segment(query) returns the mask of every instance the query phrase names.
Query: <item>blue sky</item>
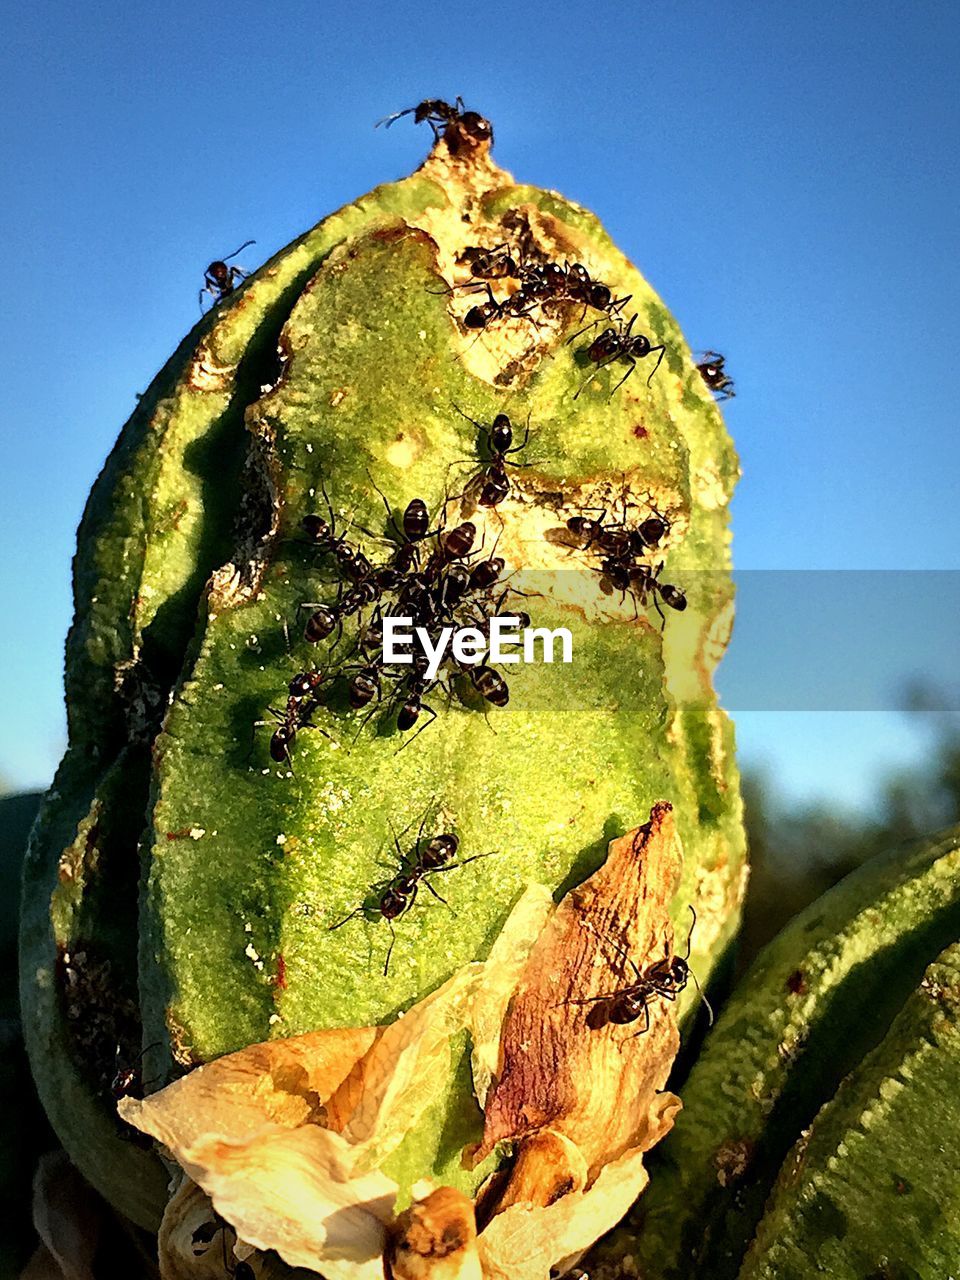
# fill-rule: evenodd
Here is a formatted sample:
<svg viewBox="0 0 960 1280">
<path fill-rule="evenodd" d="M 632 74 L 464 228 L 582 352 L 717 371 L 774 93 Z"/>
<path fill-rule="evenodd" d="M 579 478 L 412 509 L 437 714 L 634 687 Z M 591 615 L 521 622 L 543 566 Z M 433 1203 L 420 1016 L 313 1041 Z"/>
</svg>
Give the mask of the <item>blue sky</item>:
<svg viewBox="0 0 960 1280">
<path fill-rule="evenodd" d="M 685 3 L 673 6 L 538 4 L 237 3 L 215 10 L 182 3 L 69 5 L 53 1 L 21 9 L 0 50 L 4 105 L 0 158 L 7 181 L 0 212 L 4 299 L 0 314 L 0 425 L 3 430 L 0 697 L 0 777 L 21 786 L 46 783 L 63 744 L 60 676 L 74 532 L 89 485 L 140 391 L 196 317 L 196 296 L 206 262 L 254 236 L 243 262 L 254 265 L 330 210 L 419 163 L 429 138 L 408 122 L 374 132 L 374 120 L 428 96 L 464 97 L 496 122 L 498 161 L 523 180 L 554 187 L 593 208 L 673 309 L 693 346 L 724 350 L 740 393 L 726 413 L 745 466 L 735 506 L 736 559 L 742 569 L 958 569 L 957 426 L 960 178 L 958 174 L 960 17 L 954 3 L 783 5 Z M 741 714 L 743 757 L 767 760 L 786 792 L 864 802 L 879 770 L 922 752 L 925 730 L 890 710 Z"/>
</svg>

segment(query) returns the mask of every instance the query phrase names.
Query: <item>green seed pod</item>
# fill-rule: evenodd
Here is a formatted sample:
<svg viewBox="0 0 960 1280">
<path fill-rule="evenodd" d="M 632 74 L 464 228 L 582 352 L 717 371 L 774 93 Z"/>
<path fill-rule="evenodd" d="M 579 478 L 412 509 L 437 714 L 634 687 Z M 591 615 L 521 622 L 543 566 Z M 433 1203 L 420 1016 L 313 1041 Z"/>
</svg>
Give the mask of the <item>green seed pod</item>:
<svg viewBox="0 0 960 1280">
<path fill-rule="evenodd" d="M 603 1277 L 623 1274 L 619 1260 L 629 1257 L 629 1274 L 665 1280 L 799 1274 L 795 1270 L 740 1269 L 773 1187 L 783 1210 L 771 1223 L 797 1211 L 790 1150 L 796 1145 L 801 1168 L 810 1168 L 802 1136 L 826 1103 L 817 1127 L 830 1113 L 850 1118 L 844 1098 L 864 1099 L 860 1084 L 840 1087 L 845 1076 L 877 1082 L 869 1055 L 897 1018 L 877 1056 L 892 1076 L 898 1071 L 889 1055 L 901 1052 L 899 1027 L 915 1029 L 917 1000 L 923 1006 L 922 1021 L 938 1017 L 939 1000 L 911 996 L 926 967 L 960 934 L 960 833 L 955 829 L 905 856 L 898 850 L 857 870 L 802 913 L 765 949 L 726 1006 L 683 1090 L 684 1109 L 658 1154 L 649 1192 L 638 1204 L 631 1222 L 602 1246 L 603 1263 L 590 1271 Z M 898 1199 L 888 1218 L 869 1211 L 877 1227 L 850 1226 L 848 1247 L 853 1258 L 861 1240 L 867 1249 L 888 1226 L 905 1237 L 928 1230 L 919 1185 L 915 1197 Z M 939 1098 L 924 1084 L 930 1132 L 950 1131 L 951 1073 L 955 1072 L 956 1025 L 943 1042 L 943 1062 L 929 1079 L 941 1081 Z M 864 1183 L 886 1198 L 894 1166 L 880 1145 L 866 1145 Z M 877 1268 L 844 1270 L 832 1262 L 824 1269 L 832 1275 L 869 1275 Z M 898 1141 L 914 1144 L 913 1121 L 904 1120 Z M 780 1231 L 771 1227 L 765 1238 L 771 1242 Z M 934 1267 L 918 1276 L 946 1274 Z M 919 1138 L 918 1152 L 933 1149 Z"/>
<path fill-rule="evenodd" d="M 873 1275 L 905 1275 L 930 1280 L 953 1273 L 960 1248 L 960 1211 L 956 1172 L 960 1155 L 960 1104 L 955 1087 L 960 1066 L 960 946 L 953 945 L 930 966 L 879 1045 L 844 1082 L 788 1157 L 740 1274 L 741 1280 L 781 1280 L 815 1270 L 840 1280 L 854 1280 Z"/>
<path fill-rule="evenodd" d="M 732 615 L 727 508 L 738 465 L 718 412 L 671 315 L 590 214 L 554 193 L 520 185 L 450 129 L 420 171 L 333 215 L 266 265 L 207 316 L 144 395 L 94 490 L 80 532 L 66 675 L 71 744 L 34 834 L 26 877 L 22 999 L 33 1068 L 48 1111 L 74 1161 L 122 1211 L 150 1226 L 163 1206 L 162 1171 L 151 1153 L 120 1139 L 107 1076 L 118 1045 L 129 1061 L 147 1046 L 141 1073 L 146 1085 L 249 1044 L 325 1028 L 387 1022 L 487 951 L 529 881 L 562 893 L 601 864 L 609 839 L 644 822 L 654 802 L 670 801 L 686 857 L 673 915 L 684 936 L 696 908 L 690 963 L 705 982 L 736 929 L 744 879 L 740 805 L 730 726 L 711 688 Z M 482 615 L 501 605 L 528 612 L 535 626 L 569 630 L 573 662 L 503 667 L 510 699 L 490 698 L 464 668 L 429 690 L 413 732 L 396 729 L 410 683 L 384 674 L 381 699 L 358 714 L 346 705 L 346 681 L 363 662 L 351 649 L 366 611 L 344 609 L 355 580 L 339 571 L 341 538 L 379 565 L 396 556 L 400 516 L 415 497 L 427 504 L 431 531 L 469 519 L 477 528 L 470 568 L 495 555 L 506 563 Z M 433 1083 L 434 1105 L 384 1167 L 405 1188 L 424 1176 L 472 1192 L 492 1165 L 464 1170 L 460 1151 L 480 1136 L 465 1039 Z M 426 891 L 393 923 L 379 917 L 370 891 L 415 853 L 418 835 L 456 834 L 459 865 L 432 882 L 448 906 Z M 603 576 L 600 549 L 568 528 L 579 517 L 623 530 L 662 517 L 664 528 L 636 558 L 648 573 L 623 590 Z M 612 312 L 573 296 L 505 303 L 536 265 L 581 263 L 612 291 Z M 278 740 L 293 676 L 316 668 L 323 680 L 312 715 Z M 634 317 L 628 336 L 647 335 L 653 353 L 598 364 L 594 338 Z M 514 278 L 477 282 L 477 246 L 514 256 Z M 301 636 L 318 601 L 341 623 L 314 650 Z M 487 429 L 499 412 L 510 416 L 514 443 L 498 469 Z M 310 546 L 301 522 L 310 513 L 335 526 L 327 542 Z M 78 950 L 96 966 L 97 982 L 75 982 Z M 488 304 L 483 327 L 467 313 Z"/>
</svg>

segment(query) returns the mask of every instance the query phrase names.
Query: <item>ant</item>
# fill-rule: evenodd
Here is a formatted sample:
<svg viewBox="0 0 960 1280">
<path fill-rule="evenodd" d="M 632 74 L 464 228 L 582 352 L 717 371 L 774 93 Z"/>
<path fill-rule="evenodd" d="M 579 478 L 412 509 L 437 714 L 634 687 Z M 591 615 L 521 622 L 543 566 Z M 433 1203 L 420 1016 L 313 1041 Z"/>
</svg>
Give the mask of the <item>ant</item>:
<svg viewBox="0 0 960 1280">
<path fill-rule="evenodd" d="M 288 684 L 288 697 L 285 709 L 267 708 L 278 724 L 270 740 L 270 756 L 276 763 L 290 762 L 290 749 L 298 732 L 305 728 L 319 728 L 311 723 L 310 718 L 319 705 L 318 692 L 327 678 L 325 673 L 316 670 L 301 672 L 294 676 Z"/>
<path fill-rule="evenodd" d="M 454 105 L 439 99 L 427 99 L 412 107 L 392 114 L 378 121 L 376 127 L 382 124 L 389 128 L 396 120 L 408 115 L 413 115 L 415 124 L 429 123 L 436 142 L 446 130 L 455 125 L 474 142 L 493 141 L 493 129 L 491 123 L 477 112 L 465 110 L 463 99 L 458 95 Z"/>
<path fill-rule="evenodd" d="M 475 281 L 486 281 L 496 279 L 515 278 L 519 276 L 521 269 L 517 259 L 504 243 L 489 249 L 477 246 L 467 247 L 459 257 L 458 262 L 467 265 Z"/>
<path fill-rule="evenodd" d="M 623 590 L 629 589 L 636 594 L 641 605 L 646 607 L 649 596 L 661 620 L 661 631 L 664 627 L 666 619 L 660 605 L 661 600 L 670 608 L 681 613 L 687 608 L 687 600 L 684 592 L 674 585 L 660 582 L 659 577 L 665 564 L 662 560 L 654 571 L 647 565 L 633 564 L 628 567 L 628 588 L 621 587 L 618 581 L 613 584 Z"/>
<path fill-rule="evenodd" d="M 509 702 L 509 688 L 505 679 L 494 669 L 486 665 L 468 667 L 468 677 L 473 686 L 482 697 L 493 705 L 502 708 Z"/>
<path fill-rule="evenodd" d="M 463 319 L 463 325 L 468 330 L 484 330 L 491 321 L 511 316 L 529 320 L 535 327 L 539 327 L 530 312 L 539 300 L 534 290 L 524 286 L 511 295 L 500 301 L 496 299 L 488 282 L 486 283 L 487 301 L 469 309 Z"/>
<path fill-rule="evenodd" d="M 321 488 L 330 520 L 314 513 L 304 516 L 300 524 L 310 543 L 323 554 L 333 555 L 340 571 L 354 584 L 359 584 L 369 577 L 372 567 L 367 557 L 346 540 L 346 534 L 337 534 L 335 516 L 325 487 L 321 481 Z"/>
<path fill-rule="evenodd" d="M 442 833 L 434 836 L 424 845 L 424 832 L 431 806 L 423 815 L 413 849 L 409 855 L 402 852 L 399 835 L 393 830 L 394 844 L 400 864 L 398 871 L 379 890 L 377 905 L 372 910 L 390 925 L 391 938 L 382 973 L 387 976 L 396 936 L 392 923 L 412 908 L 416 900 L 419 887 L 422 883 L 440 902 L 450 906 L 429 881 L 430 876 L 462 867 L 489 854 L 474 855 L 458 862 L 452 861 L 459 848 L 459 839 L 454 833 Z M 356 916 L 364 914 L 365 908 L 362 904 L 337 923 L 329 927 L 332 932 Z"/>
<path fill-rule="evenodd" d="M 159 1041 L 143 1049 L 132 1062 L 124 1062 L 119 1045 L 117 1045 L 115 1057 L 115 1073 L 110 1084 L 110 1092 L 113 1099 L 119 1101 L 131 1094 L 143 1092 L 144 1084 L 142 1077 L 142 1059 L 150 1050 L 159 1046 Z"/>
<path fill-rule="evenodd" d="M 497 413 L 489 427 L 485 427 L 454 405 L 458 413 L 472 423 L 485 438 L 486 450 L 489 456 L 486 465 L 468 482 L 467 489 L 479 487 L 478 504 L 484 507 L 497 507 L 509 496 L 510 484 L 506 470 L 507 466 L 526 466 L 531 464 L 511 461 L 507 455 L 521 452 L 529 441 L 529 420 L 521 444 L 513 445 L 513 428 L 509 417 L 504 413 Z"/>
<path fill-rule="evenodd" d="M 391 567 L 404 576 L 419 568 L 420 558 L 418 545 L 431 536 L 429 510 L 425 501 L 419 497 L 415 497 L 407 504 L 399 524 L 386 496 L 377 484 L 368 470 L 367 474 L 374 488 L 380 496 L 387 513 L 388 523 L 398 539 Z M 401 584 L 397 582 L 394 586 L 385 589 L 396 589 Z"/>
<path fill-rule="evenodd" d="M 607 513 L 607 509 L 591 508 L 587 510 L 600 510 L 599 520 L 581 515 L 567 519 L 567 528 L 579 541 L 581 550 L 586 550 L 595 544 L 607 556 L 619 560 L 641 556 L 649 550 L 656 549 L 672 528 L 669 519 L 651 505 L 651 514 L 632 529 L 626 528 L 626 497 L 624 497 L 624 520 L 618 525 L 608 525 L 604 523 Z"/>
<path fill-rule="evenodd" d="M 647 1033 L 650 1026 L 650 1006 L 657 997 L 674 1002 L 692 977 L 706 1007 L 711 1025 L 713 1021 L 713 1011 L 688 963 L 693 932 L 697 919 L 695 909 L 690 905 L 692 920 L 684 955 L 669 955 L 669 947 L 665 947 L 665 957 L 641 971 L 625 949 L 621 947 L 608 936 L 601 935 L 586 921 L 587 927 L 613 950 L 619 959 L 633 969 L 636 980 L 615 991 L 568 1002 L 580 1005 L 592 1004 L 601 1006 L 600 1016 L 587 1019 L 592 1028 L 607 1024 L 628 1025 L 636 1022 L 643 1016 L 644 1024 L 631 1038 Z"/>
<path fill-rule="evenodd" d="M 724 356 L 714 351 L 705 351 L 702 360 L 696 367 L 708 387 L 720 401 L 735 397 L 734 381 L 724 370 L 725 360 Z"/>
<path fill-rule="evenodd" d="M 645 334 L 631 332 L 637 317 L 634 313 L 625 328 L 621 325 L 621 329 L 607 328 L 587 347 L 587 357 L 598 366 L 575 394 L 574 399 L 578 398 L 589 383 L 593 381 L 601 369 L 617 360 L 623 360 L 629 363 L 628 370 L 610 392 L 610 398 L 634 371 L 637 362 L 657 351 L 659 355 L 653 369 L 647 379 L 648 387 L 662 360 L 666 350 L 665 344 L 653 345 Z"/>
<path fill-rule="evenodd" d="M 255 244 L 256 240 L 248 240 L 235 251 L 223 259 L 210 262 L 204 274 L 205 282 L 198 295 L 198 299 L 202 313 L 204 293 L 209 294 L 214 298 L 214 304 L 219 303 L 232 292 L 238 280 L 245 279 L 248 273 L 237 266 L 227 267 L 228 263 L 248 246 Z"/>
<path fill-rule="evenodd" d="M 405 747 L 437 718 L 437 712 L 423 700 L 439 682 L 427 680 L 421 664 L 414 660 L 414 674 L 408 677 L 405 683 L 406 688 L 401 687 L 395 696 L 395 701 L 403 699 L 397 717 L 397 728 L 402 733 L 406 733 L 414 727 L 425 711 L 430 717 L 403 746 Z"/>
<path fill-rule="evenodd" d="M 568 299 L 583 303 L 585 314 L 588 307 L 611 315 L 619 314 L 632 295 L 614 300 L 610 287 L 601 281 L 593 280 L 583 263 L 565 263 L 562 268 L 558 263 L 549 262 L 531 268 L 524 274 L 523 283 L 527 289 L 544 299 Z"/>
</svg>

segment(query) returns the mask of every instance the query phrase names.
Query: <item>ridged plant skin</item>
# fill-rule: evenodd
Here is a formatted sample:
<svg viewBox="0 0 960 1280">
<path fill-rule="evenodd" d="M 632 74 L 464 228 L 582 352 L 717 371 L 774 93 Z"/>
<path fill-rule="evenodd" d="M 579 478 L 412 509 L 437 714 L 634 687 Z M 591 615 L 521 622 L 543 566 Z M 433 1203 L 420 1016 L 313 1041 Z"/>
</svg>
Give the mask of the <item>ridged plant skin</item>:
<svg viewBox="0 0 960 1280">
<path fill-rule="evenodd" d="M 931 1208 L 942 1199 L 942 1229 L 956 1251 L 957 1204 L 944 1170 L 957 1168 L 956 949 L 924 978 L 924 971 L 960 934 L 960 829 L 955 829 L 907 853 L 897 851 L 864 865 L 801 914 L 765 949 L 727 1004 L 682 1091 L 684 1109 L 652 1165 L 650 1187 L 627 1224 L 603 1243 L 591 1273 L 603 1280 L 626 1275 L 655 1280 L 785 1277 L 816 1275 L 821 1243 L 830 1276 L 941 1278 L 935 1244 L 909 1268 L 885 1271 L 879 1261 L 885 1240 L 891 1258 L 900 1257 L 898 1242 L 929 1233 Z M 853 1143 L 855 1158 L 837 1165 L 829 1144 L 860 1124 L 863 1130 Z M 866 1253 L 874 1257 L 874 1269 L 856 1270 Z M 900 1168 L 910 1194 L 896 1191 Z M 931 1145 L 941 1139 L 945 1150 L 932 1154 Z M 916 1089 L 899 1090 L 915 1076 Z"/>
<path fill-rule="evenodd" d="M 484 956 L 524 886 L 533 879 L 563 892 L 601 863 L 608 840 L 643 821 L 656 800 L 672 801 L 686 858 L 674 919 L 685 932 L 690 903 L 698 910 L 692 961 L 704 981 L 735 933 L 744 879 L 740 805 L 730 725 L 717 706 L 710 679 L 730 626 L 728 506 L 738 465 L 722 422 L 670 313 L 588 213 L 554 193 L 518 185 L 483 154 L 454 157 L 441 142 L 423 169 L 333 215 L 261 269 L 192 333 L 141 400 L 93 492 L 81 529 L 75 569 L 76 619 L 66 648 L 71 744 L 34 833 L 26 879 L 22 952 L 23 998 L 33 1068 L 52 1122 L 79 1167 L 124 1213 L 149 1226 L 163 1206 L 162 1171 L 152 1154 L 120 1139 L 100 1060 L 86 1062 L 66 1024 L 61 954 L 90 939 L 109 963 L 107 1001 L 121 988 L 140 1011 L 148 1082 L 251 1043 L 325 1027 L 385 1022 L 428 993 L 465 962 Z M 290 767 L 270 761 L 267 707 L 282 704 L 290 676 L 329 655 L 302 642 L 298 605 L 336 597 L 334 576 L 301 537 L 300 519 L 330 497 L 340 527 L 382 559 L 386 520 L 378 486 L 398 513 L 417 495 L 437 513 L 477 469 L 477 431 L 456 409 L 486 423 L 500 410 L 531 430 L 512 494 L 484 530 L 530 590 L 539 573 L 594 581 L 596 575 L 545 535 L 601 497 L 670 513 L 663 579 L 683 585 L 690 605 L 666 624 L 615 600 L 595 610 L 537 596 L 523 602 L 537 625 L 571 628 L 574 667 L 510 668 L 511 703 L 487 715 L 435 697 L 437 719 L 407 747 L 399 734 L 333 707 L 316 713 L 317 730 L 300 732 Z M 626 366 L 605 372 L 574 402 L 586 376 L 579 306 L 539 328 L 517 321 L 506 337 L 465 335 L 457 318 L 476 298 L 447 288 L 452 260 L 465 245 L 501 243 L 520 217 L 544 256 L 584 263 L 638 311 L 638 325 L 668 351 L 648 389 L 644 365 L 612 398 L 609 391 Z M 428 895 L 399 924 L 388 977 L 381 973 L 389 935 L 383 922 L 356 919 L 331 932 L 396 862 L 390 826 L 416 829 L 428 809 L 460 837 L 461 855 L 491 854 L 443 880 L 452 914 Z M 386 1167 L 405 1186 L 424 1176 L 471 1188 L 488 1170 L 463 1171 L 459 1151 L 481 1131 L 463 1043 L 426 1119 Z"/>
<path fill-rule="evenodd" d="M 927 1280 L 956 1274 L 960 1248 L 960 1092 L 960 946 L 954 945 L 930 966 L 876 1050 L 844 1081 L 835 1098 L 823 1108 L 784 1166 L 740 1275 L 742 1280 L 799 1280 L 815 1271 L 842 1280 L 874 1276 Z"/>
</svg>

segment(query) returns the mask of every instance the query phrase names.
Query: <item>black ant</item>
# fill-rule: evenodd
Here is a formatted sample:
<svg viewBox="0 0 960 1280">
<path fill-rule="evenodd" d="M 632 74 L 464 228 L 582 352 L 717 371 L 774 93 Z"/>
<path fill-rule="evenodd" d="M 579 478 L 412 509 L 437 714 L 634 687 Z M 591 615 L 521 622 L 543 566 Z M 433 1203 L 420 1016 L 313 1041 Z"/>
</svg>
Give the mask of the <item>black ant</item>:
<svg viewBox="0 0 960 1280">
<path fill-rule="evenodd" d="M 475 111 L 466 111 L 462 98 L 458 96 L 454 105 L 439 99 L 427 99 L 412 107 L 392 114 L 377 122 L 376 128 L 383 124 L 389 128 L 396 120 L 408 115 L 413 115 L 416 124 L 425 122 L 429 124 L 437 141 L 450 126 L 455 125 L 474 142 L 493 141 L 493 128 L 489 121 Z"/>
<path fill-rule="evenodd" d="M 521 452 L 528 443 L 530 431 L 528 422 L 522 442 L 513 446 L 513 428 L 509 417 L 504 413 L 497 413 L 489 427 L 485 427 L 454 405 L 458 412 L 475 426 L 485 439 L 486 450 L 489 455 L 485 466 L 468 482 L 467 489 L 480 489 L 477 500 L 480 506 L 497 507 L 509 496 L 510 484 L 506 470 L 507 466 L 523 467 L 531 464 L 511 461 L 508 455 Z"/>
<path fill-rule="evenodd" d="M 650 550 L 656 549 L 669 532 L 672 524 L 665 516 L 651 505 L 651 513 L 633 529 L 626 528 L 626 498 L 624 498 L 624 521 L 615 525 L 606 525 L 607 509 L 592 508 L 601 512 L 598 519 L 581 515 L 567 519 L 567 528 L 579 541 L 579 549 L 586 550 L 595 545 L 607 556 L 619 560 L 641 556 Z"/>
<path fill-rule="evenodd" d="M 655 570 L 644 564 L 631 564 L 628 569 L 629 581 L 628 589 L 635 593 L 641 605 L 646 607 L 649 597 L 661 619 L 661 631 L 665 625 L 666 618 L 660 606 L 660 600 L 670 608 L 678 612 L 683 612 L 687 606 L 687 600 L 684 592 L 674 585 L 660 582 L 659 577 L 665 564 L 662 560 Z"/>
<path fill-rule="evenodd" d="M 379 891 L 378 904 L 373 908 L 357 907 L 346 917 L 330 927 L 331 932 L 370 908 L 391 927 L 391 940 L 385 960 L 383 974 L 387 975 L 396 935 L 392 923 L 412 908 L 416 900 L 419 887 L 422 883 L 443 905 L 449 905 L 428 880 L 429 876 L 462 867 L 489 854 L 474 855 L 459 862 L 452 862 L 459 848 L 459 839 L 454 833 L 443 833 L 433 836 L 424 846 L 423 839 L 425 826 L 430 812 L 429 808 L 423 815 L 414 847 L 410 854 L 403 854 L 397 832 L 393 833 L 394 844 L 400 864 L 399 870 Z"/>
<path fill-rule="evenodd" d="M 469 589 L 471 593 L 489 591 L 498 584 L 506 562 L 500 557 L 491 556 L 487 559 L 477 563 L 470 572 L 469 579 Z"/>
<path fill-rule="evenodd" d="M 469 555 L 473 547 L 477 532 L 476 525 L 469 520 L 456 526 L 440 538 L 440 562 L 445 563 L 463 559 Z"/>
<path fill-rule="evenodd" d="M 438 682 L 428 680 L 415 661 L 413 676 L 408 677 L 395 696 L 395 701 L 400 701 L 400 707 L 397 717 L 397 728 L 402 734 L 410 731 L 417 723 L 423 713 L 427 713 L 430 717 L 403 746 L 407 745 L 437 718 L 437 712 L 423 699 L 428 695 Z"/>
<path fill-rule="evenodd" d="M 692 919 L 684 956 L 670 955 L 667 947 L 665 957 L 641 971 L 625 949 L 621 947 L 608 936 L 601 935 L 586 921 L 587 927 L 613 950 L 621 961 L 629 964 L 635 975 L 635 981 L 615 991 L 567 1003 L 601 1006 L 598 1017 L 588 1016 L 588 1023 L 594 1029 L 605 1024 L 630 1025 L 643 1017 L 644 1024 L 633 1038 L 647 1032 L 650 1025 L 650 1006 L 657 997 L 674 1002 L 692 977 L 706 1007 L 711 1025 L 713 1021 L 713 1011 L 688 963 L 693 931 L 696 924 L 696 911 L 690 905 Z"/>
<path fill-rule="evenodd" d="M 310 718 L 320 705 L 318 694 L 327 677 L 325 673 L 316 670 L 300 672 L 289 681 L 287 703 L 283 711 L 270 707 L 268 711 L 278 723 L 270 741 L 270 756 L 276 763 L 290 762 L 290 750 L 298 732 L 306 728 L 319 728 L 312 724 Z"/>
<path fill-rule="evenodd" d="M 380 658 L 364 665 L 357 670 L 348 683 L 348 701 L 352 710 L 361 710 L 375 700 L 379 701 L 382 695 L 381 674 L 384 659 Z"/>
<path fill-rule="evenodd" d="M 496 279 L 515 278 L 520 274 L 521 268 L 517 259 L 504 243 L 488 249 L 477 246 L 466 248 L 457 261 L 468 266 L 475 280 L 484 281 Z"/>
<path fill-rule="evenodd" d="M 505 679 L 494 669 L 486 665 L 475 665 L 468 668 L 468 678 L 478 693 L 493 705 L 501 708 L 507 705 L 509 701 L 509 688 Z"/>
<path fill-rule="evenodd" d="M 354 584 L 362 582 L 370 575 L 372 567 L 367 557 L 346 540 L 346 535 L 337 533 L 335 516 L 325 488 L 321 482 L 321 489 L 327 508 L 329 520 L 312 512 L 301 520 L 301 526 L 310 543 L 323 554 L 331 554 L 335 559 L 339 570 Z"/>
<path fill-rule="evenodd" d="M 535 327 L 539 327 L 530 312 L 539 300 L 534 291 L 523 286 L 518 290 L 501 301 L 497 301 L 488 282 L 486 286 L 488 300 L 469 309 L 463 319 L 464 327 L 468 330 L 484 330 L 491 321 L 511 316 L 529 320 Z"/>
<path fill-rule="evenodd" d="M 237 266 L 228 267 L 228 263 L 248 246 L 255 244 L 255 240 L 248 240 L 235 251 L 223 259 L 211 262 L 206 269 L 204 276 L 205 284 L 199 291 L 198 299 L 202 313 L 204 293 L 209 294 L 214 298 L 214 304 L 219 303 L 232 292 L 238 280 L 245 279 L 248 273 Z"/>
<path fill-rule="evenodd" d="M 575 395 L 575 400 L 605 366 L 617 360 L 623 360 L 629 363 L 628 370 L 610 392 L 610 398 L 633 372 L 638 361 L 656 352 L 660 352 L 655 365 L 647 379 L 648 387 L 662 360 L 666 350 L 665 344 L 653 345 L 645 334 L 631 332 L 637 317 L 635 313 L 626 326 L 619 329 L 607 328 L 587 347 L 587 357 L 598 366 L 582 385 Z"/>
<path fill-rule="evenodd" d="M 570 299 L 584 304 L 584 313 L 588 307 L 604 312 L 612 316 L 618 314 L 630 299 L 631 295 L 614 300 L 610 287 L 601 281 L 593 280 L 583 263 L 565 263 L 562 268 L 558 263 L 550 262 L 527 269 L 523 277 L 523 286 L 542 299 Z"/>
<path fill-rule="evenodd" d="M 389 526 L 393 529 L 398 541 L 391 565 L 399 574 L 406 575 L 419 566 L 419 544 L 431 536 L 429 510 L 423 498 L 415 497 L 407 504 L 399 524 L 387 498 L 368 471 L 368 477 L 381 498 L 387 514 Z"/>
<path fill-rule="evenodd" d="M 702 361 L 696 365 L 697 369 L 707 386 L 716 396 L 720 401 L 735 397 L 734 381 L 724 370 L 725 360 L 724 356 L 714 351 L 705 351 L 703 355 Z"/>
<path fill-rule="evenodd" d="M 125 1062 L 118 1044 L 115 1057 L 115 1073 L 111 1081 L 110 1088 L 111 1095 L 116 1102 L 132 1094 L 142 1094 L 144 1086 L 142 1075 L 142 1059 L 150 1050 L 159 1046 L 159 1042 L 145 1047 L 132 1062 Z"/>
</svg>

